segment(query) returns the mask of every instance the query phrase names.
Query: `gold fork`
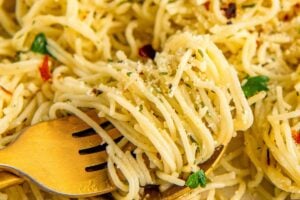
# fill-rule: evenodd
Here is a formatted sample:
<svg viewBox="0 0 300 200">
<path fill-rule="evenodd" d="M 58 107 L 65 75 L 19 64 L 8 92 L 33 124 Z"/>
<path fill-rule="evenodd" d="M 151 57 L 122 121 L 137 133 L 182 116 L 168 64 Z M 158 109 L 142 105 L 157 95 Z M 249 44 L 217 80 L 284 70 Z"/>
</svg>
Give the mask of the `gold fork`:
<svg viewBox="0 0 300 200">
<path fill-rule="evenodd" d="M 0 189 L 23 182 L 22 178 L 31 180 L 37 184 L 43 189 L 50 192 L 71 197 L 82 197 L 98 195 L 108 193 L 116 189 L 114 185 L 109 181 L 108 174 L 106 167 L 107 155 L 105 151 L 106 144 L 101 144 L 102 140 L 88 125 L 78 118 L 74 116 L 67 117 L 40 123 L 30 127 L 26 128 L 14 142 L 4 149 L 0 151 L 0 168 L 14 173 L 0 172 Z M 111 125 L 106 119 L 97 117 L 96 112 L 91 112 L 87 114 L 94 119 L 102 128 L 106 129 L 109 134 L 116 142 L 122 138 L 118 130 Z M 212 169 L 225 150 L 222 145 L 217 147 L 215 153 L 211 159 L 199 166 L 206 171 Z M 174 187 L 159 195 L 164 199 L 174 199 L 189 191 L 186 187 Z M 12 174 L 18 175 L 18 177 Z"/>
<path fill-rule="evenodd" d="M 71 116 L 64 118 L 40 123 L 30 127 L 26 128 L 14 142 L 4 149 L 0 151 L 0 168 L 4 169 L 34 182 L 47 191 L 58 193 L 64 195 L 77 197 L 86 196 L 91 196 L 103 193 L 107 193 L 116 189 L 109 181 L 107 176 L 106 163 L 107 155 L 105 151 L 105 144 L 101 145 L 102 141 L 100 137 L 92 131 L 88 125 L 75 116 Z M 107 125 L 107 120 L 104 118 L 98 118 L 95 113 L 88 114 L 96 121 L 103 126 Z M 112 138 L 116 139 L 121 137 L 120 133 L 113 126 L 108 131 Z"/>
</svg>

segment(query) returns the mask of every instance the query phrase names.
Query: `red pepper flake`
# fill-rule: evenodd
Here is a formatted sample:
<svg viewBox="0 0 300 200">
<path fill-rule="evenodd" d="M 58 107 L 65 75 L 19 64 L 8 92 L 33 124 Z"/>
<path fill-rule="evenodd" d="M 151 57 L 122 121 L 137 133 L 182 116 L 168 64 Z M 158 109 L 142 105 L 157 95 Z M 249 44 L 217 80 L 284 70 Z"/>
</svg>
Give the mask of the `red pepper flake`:
<svg viewBox="0 0 300 200">
<path fill-rule="evenodd" d="M 227 8 L 224 8 L 226 18 L 228 19 L 236 17 L 236 4 L 234 3 L 229 3 Z"/>
<path fill-rule="evenodd" d="M 209 1 L 204 4 L 205 9 L 209 11 L 210 9 L 210 2 Z"/>
<path fill-rule="evenodd" d="M 290 16 L 287 14 L 285 14 L 283 18 L 283 21 L 289 21 L 290 20 Z"/>
<path fill-rule="evenodd" d="M 145 45 L 139 49 L 139 55 L 144 58 L 149 58 L 154 59 L 156 52 L 153 48 L 151 44 L 146 44 L 148 45 Z"/>
<path fill-rule="evenodd" d="M 51 77 L 51 73 L 49 67 L 49 59 L 48 55 L 45 55 L 42 63 L 39 68 L 40 74 L 43 80 L 46 81 L 50 79 L 51 79 L 52 75 Z"/>
<path fill-rule="evenodd" d="M 292 136 L 296 144 L 300 144 L 300 131 L 292 130 Z"/>
</svg>

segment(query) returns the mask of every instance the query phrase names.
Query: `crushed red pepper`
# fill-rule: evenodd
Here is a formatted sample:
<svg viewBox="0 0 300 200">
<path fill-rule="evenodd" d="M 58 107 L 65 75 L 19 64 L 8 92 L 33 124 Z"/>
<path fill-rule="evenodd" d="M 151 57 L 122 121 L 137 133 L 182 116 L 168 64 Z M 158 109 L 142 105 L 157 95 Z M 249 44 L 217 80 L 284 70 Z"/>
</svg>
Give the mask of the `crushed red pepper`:
<svg viewBox="0 0 300 200">
<path fill-rule="evenodd" d="M 42 78 L 45 81 L 49 81 L 47 80 L 51 79 L 52 76 L 49 68 L 49 59 L 48 55 L 45 55 L 42 63 L 39 68 L 40 74 Z"/>
<path fill-rule="evenodd" d="M 300 144 L 300 131 L 292 130 L 292 136 L 296 144 Z"/>
<path fill-rule="evenodd" d="M 210 2 L 209 1 L 205 3 L 204 6 L 206 10 L 209 10 L 210 8 Z"/>
<path fill-rule="evenodd" d="M 146 44 L 148 45 L 145 45 L 139 49 L 139 55 L 144 58 L 149 58 L 154 59 L 155 57 L 156 52 L 152 46 L 151 44 Z"/>
<path fill-rule="evenodd" d="M 224 8 L 226 18 L 229 19 L 236 17 L 236 4 L 234 3 L 230 3 L 229 2 L 228 7 Z"/>
</svg>

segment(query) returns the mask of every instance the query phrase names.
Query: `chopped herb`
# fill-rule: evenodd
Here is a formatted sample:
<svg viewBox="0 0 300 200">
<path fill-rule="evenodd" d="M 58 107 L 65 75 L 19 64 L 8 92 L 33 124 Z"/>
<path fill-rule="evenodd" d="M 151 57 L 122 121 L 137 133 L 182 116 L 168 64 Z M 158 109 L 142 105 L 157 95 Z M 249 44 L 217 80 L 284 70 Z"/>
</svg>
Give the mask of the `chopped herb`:
<svg viewBox="0 0 300 200">
<path fill-rule="evenodd" d="M 201 49 L 198 49 L 198 53 L 203 57 L 204 55 Z"/>
<path fill-rule="evenodd" d="M 257 4 L 253 3 L 251 4 L 244 4 L 241 6 L 243 9 L 248 8 L 252 8 Z"/>
<path fill-rule="evenodd" d="M 143 109 L 143 105 L 141 103 L 139 106 L 139 111 L 142 111 Z"/>
<path fill-rule="evenodd" d="M 191 188 L 195 188 L 199 186 L 200 185 L 201 187 L 205 187 L 207 182 L 207 181 L 204 171 L 202 169 L 197 172 L 191 174 L 188 178 L 186 182 L 186 186 L 187 186 Z"/>
<path fill-rule="evenodd" d="M 201 102 L 200 104 L 202 108 L 206 106 L 205 105 L 204 102 Z"/>
<path fill-rule="evenodd" d="M 227 8 L 223 9 L 225 10 L 225 15 L 227 19 L 233 18 L 236 17 L 236 4 L 234 3 L 229 3 Z"/>
<path fill-rule="evenodd" d="M 128 72 L 126 73 L 128 77 L 130 77 L 132 73 L 133 72 Z"/>
<path fill-rule="evenodd" d="M 51 55 L 50 54 L 47 49 L 47 41 L 46 37 L 44 33 L 39 33 L 35 38 L 32 44 L 31 49 L 34 52 L 43 54 L 47 54 Z"/>
<path fill-rule="evenodd" d="M 111 59 L 107 59 L 108 62 L 113 62 L 113 60 Z"/>
<path fill-rule="evenodd" d="M 255 76 L 253 77 L 248 77 L 246 82 L 242 87 L 242 89 L 244 93 L 247 98 L 252 96 L 258 92 L 263 91 L 268 91 L 267 82 L 268 84 L 269 78 L 266 76 Z"/>
<path fill-rule="evenodd" d="M 19 39 L 25 35 L 23 34 L 21 34 L 16 37 L 18 39 Z"/>
<path fill-rule="evenodd" d="M 167 72 L 159 72 L 160 75 L 167 75 L 169 73 Z"/>
<path fill-rule="evenodd" d="M 300 33 L 300 26 L 297 31 L 298 33 L 299 35 Z"/>
<path fill-rule="evenodd" d="M 183 83 L 188 87 L 191 88 L 191 85 L 187 83 Z"/>
<path fill-rule="evenodd" d="M 139 49 L 139 55 L 144 58 L 149 58 L 154 59 L 155 57 L 156 52 L 153 48 L 151 44 L 146 44 L 148 45 L 145 45 Z"/>
</svg>

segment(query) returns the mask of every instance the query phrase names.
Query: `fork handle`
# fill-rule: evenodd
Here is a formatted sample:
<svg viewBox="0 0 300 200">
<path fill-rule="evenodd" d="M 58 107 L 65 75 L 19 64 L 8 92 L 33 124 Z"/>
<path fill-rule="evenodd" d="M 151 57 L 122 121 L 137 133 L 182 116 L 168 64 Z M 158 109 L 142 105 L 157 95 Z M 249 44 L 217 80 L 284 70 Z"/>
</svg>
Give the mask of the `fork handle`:
<svg viewBox="0 0 300 200">
<path fill-rule="evenodd" d="M 24 182 L 24 179 L 21 178 L 11 173 L 4 171 L 0 171 L 0 190 L 14 185 L 20 184 Z"/>
</svg>

